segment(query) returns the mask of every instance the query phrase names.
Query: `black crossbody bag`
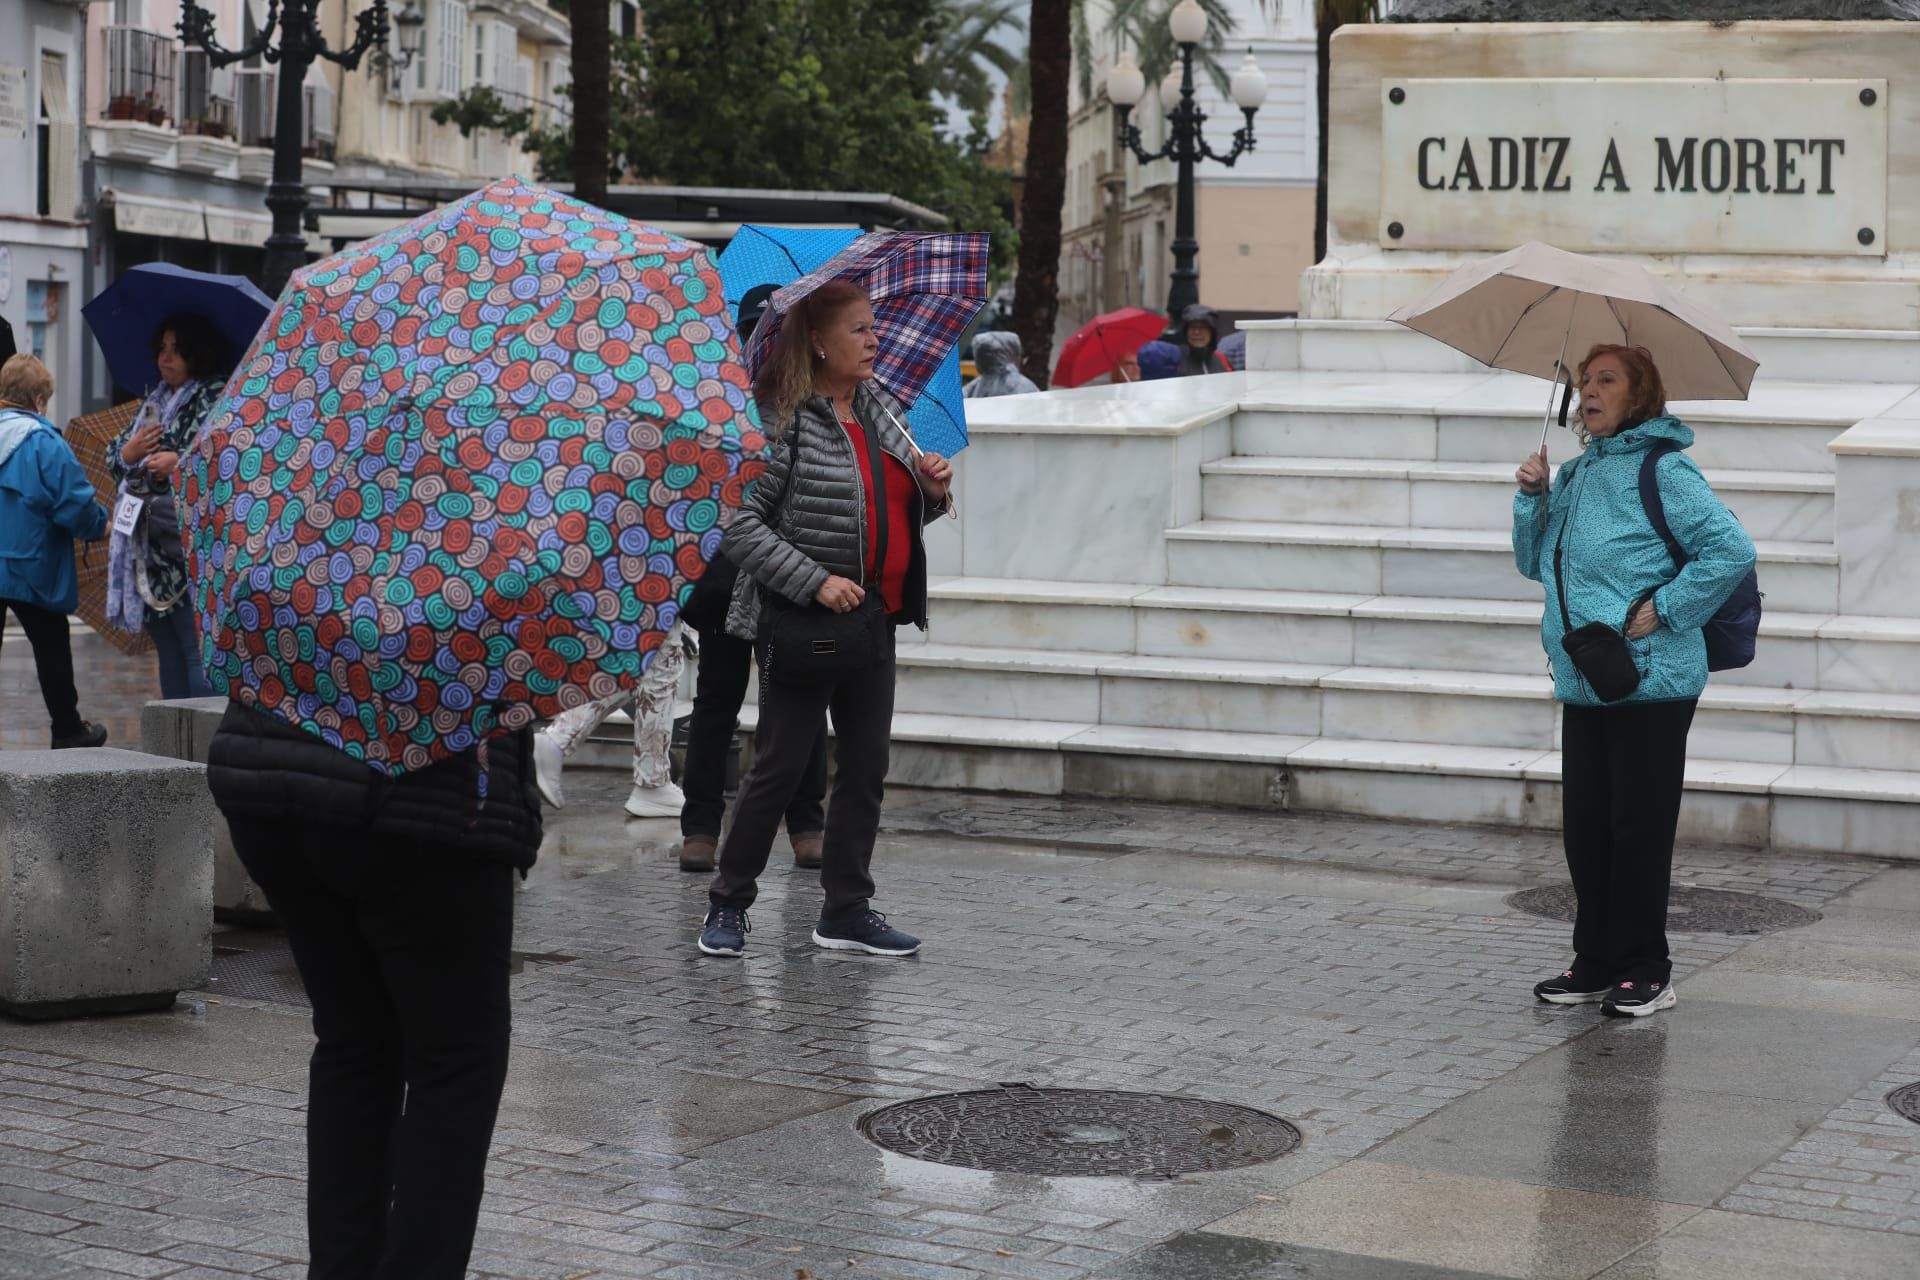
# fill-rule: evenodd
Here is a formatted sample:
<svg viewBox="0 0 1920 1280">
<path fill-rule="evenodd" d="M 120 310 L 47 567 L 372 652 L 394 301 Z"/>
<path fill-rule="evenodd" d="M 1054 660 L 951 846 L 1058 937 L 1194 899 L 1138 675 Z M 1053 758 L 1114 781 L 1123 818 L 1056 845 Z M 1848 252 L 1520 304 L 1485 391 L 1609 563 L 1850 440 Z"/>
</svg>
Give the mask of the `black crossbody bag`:
<svg viewBox="0 0 1920 1280">
<path fill-rule="evenodd" d="M 889 622 L 876 585 L 868 585 L 864 599 L 856 609 L 842 613 L 815 602 L 804 606 L 795 605 L 771 591 L 765 593 L 760 629 L 763 675 L 774 683 L 788 685 L 832 682 L 875 666 L 884 658 Z M 886 471 L 876 430 L 855 417 L 865 434 L 870 458 L 876 460 L 873 499 L 878 510 L 876 560 L 884 567 L 888 546 L 888 522 L 886 518 Z M 799 468 L 799 434 L 795 435 L 787 492 L 782 495 L 783 506 L 790 493 L 793 473 Z"/>
<path fill-rule="evenodd" d="M 1637 690 L 1642 677 L 1624 635 L 1603 622 L 1595 621 L 1574 630 L 1567 607 L 1564 580 L 1564 537 L 1567 520 L 1563 522 L 1555 547 L 1554 562 L 1559 608 L 1563 618 L 1562 648 L 1602 701 L 1613 702 L 1627 697 Z"/>
</svg>

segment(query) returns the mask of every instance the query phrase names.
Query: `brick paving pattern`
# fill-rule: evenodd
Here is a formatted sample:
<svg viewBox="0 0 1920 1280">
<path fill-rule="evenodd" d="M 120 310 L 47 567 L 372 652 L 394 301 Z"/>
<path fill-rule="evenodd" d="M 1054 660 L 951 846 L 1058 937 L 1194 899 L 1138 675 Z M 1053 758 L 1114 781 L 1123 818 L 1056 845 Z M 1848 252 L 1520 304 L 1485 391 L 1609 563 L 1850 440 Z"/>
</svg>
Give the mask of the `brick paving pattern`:
<svg viewBox="0 0 1920 1280">
<path fill-rule="evenodd" d="M 1595 1025 L 1592 1011 L 1533 1005 L 1525 985 L 1565 960 L 1567 926 L 1511 912 L 1499 896 L 1564 874 L 1554 835 L 1154 805 L 917 793 L 897 797 L 876 863 L 881 908 L 929 940 L 925 955 L 900 963 L 818 952 L 807 939 L 819 891 L 776 861 L 765 879 L 746 959 L 716 962 L 693 951 L 705 880 L 675 872 L 652 825 L 619 823 L 620 778 L 583 773 L 569 780 L 571 807 L 552 824 L 551 855 L 521 892 L 516 947 L 533 955 L 514 979 L 516 1058 L 473 1263 L 478 1274 L 527 1280 L 883 1277 L 887 1280 L 1072 1280 L 1337 1166 Z M 0 1276 L 303 1277 L 303 1010 L 202 994 L 159 1016 L 169 1044 L 207 1041 L 195 1067 L 160 1070 L 97 1023 L 79 1031 L 0 1024 Z M 878 1101 L 1012 1081 L 1215 1096 L 1285 1115 L 1305 1133 L 1302 1150 L 1271 1165 L 1156 1184 L 982 1174 L 883 1155 L 853 1134 L 854 1119 Z M 1920 1232 L 1920 1129 L 1877 1109 L 1885 1088 L 1920 1075 L 1917 1053 L 1725 1198 L 1727 1210 Z M 1885 868 L 1868 860 L 1687 847 L 1677 856 L 1677 879 L 1820 905 Z M 1739 950 L 1741 937 L 1675 936 L 1678 979 Z M 265 1041 L 242 1071 L 217 1048 L 241 1035 Z M 1165 873 L 1133 869 L 1140 857 L 1176 860 Z M 588 1103 L 565 1092 L 577 1071 Z"/>
</svg>

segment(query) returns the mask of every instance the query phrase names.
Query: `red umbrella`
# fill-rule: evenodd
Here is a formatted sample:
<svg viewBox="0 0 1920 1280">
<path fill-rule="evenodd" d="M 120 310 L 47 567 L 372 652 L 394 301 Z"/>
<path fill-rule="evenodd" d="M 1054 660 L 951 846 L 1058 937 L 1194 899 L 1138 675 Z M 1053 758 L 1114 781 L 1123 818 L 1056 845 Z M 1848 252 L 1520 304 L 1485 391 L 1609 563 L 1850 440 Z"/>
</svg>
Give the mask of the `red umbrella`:
<svg viewBox="0 0 1920 1280">
<path fill-rule="evenodd" d="M 1114 371 L 1120 359 L 1159 337 L 1167 325 L 1164 316 L 1136 307 L 1130 307 L 1097 316 L 1072 334 L 1064 343 L 1051 382 L 1053 386 L 1067 388 L 1078 386 Z"/>
</svg>

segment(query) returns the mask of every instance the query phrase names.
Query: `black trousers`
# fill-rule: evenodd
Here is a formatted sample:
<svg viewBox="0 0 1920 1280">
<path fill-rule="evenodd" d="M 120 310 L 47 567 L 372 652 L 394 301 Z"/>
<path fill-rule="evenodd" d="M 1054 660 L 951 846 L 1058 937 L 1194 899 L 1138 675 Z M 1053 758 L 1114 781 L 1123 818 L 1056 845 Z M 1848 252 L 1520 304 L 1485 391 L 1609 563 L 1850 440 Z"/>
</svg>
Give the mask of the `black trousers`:
<svg viewBox="0 0 1920 1280">
<path fill-rule="evenodd" d="M 1563 795 L 1565 851 L 1578 902 L 1574 941 L 1576 973 L 1602 981 L 1668 982 L 1671 966 L 1665 925 L 1674 841 L 1682 799 L 1686 744 L 1696 699 L 1600 707 L 1563 707 Z"/>
<path fill-rule="evenodd" d="M 283 924 L 312 1005 L 316 1044 L 310 1064 L 308 1123 L 308 1221 L 311 1280 L 462 1280 L 471 1250 L 484 1185 L 484 1168 L 507 1070 L 510 1018 L 508 989 L 513 919 L 513 871 L 345 828 L 296 828 L 241 819 L 229 821 L 237 853 Z"/>
<path fill-rule="evenodd" d="M 67 615 L 16 600 L 0 600 L 0 630 L 4 629 L 6 611 L 11 610 L 19 620 L 33 652 L 40 691 L 50 719 L 53 738 L 71 737 L 82 732 L 83 722 L 79 714 Z"/>
<path fill-rule="evenodd" d="M 686 760 L 682 781 L 685 802 L 681 817 L 683 836 L 720 837 L 725 809 L 724 792 L 726 763 L 753 667 L 755 646 L 717 629 L 700 633 L 695 699 L 689 725 Z M 784 814 L 789 835 L 818 833 L 824 829 L 823 799 L 826 787 L 826 722 L 820 718 L 811 756 Z"/>
<path fill-rule="evenodd" d="M 836 740 L 836 769 L 824 833 L 821 880 L 825 895 L 824 918 L 864 908 L 875 890 L 869 867 L 879 823 L 888 768 L 895 681 L 894 642 L 891 628 L 887 629 L 884 659 L 869 669 L 834 682 L 787 685 L 761 680 L 755 763 L 737 795 L 732 826 L 721 844 L 709 901 L 715 906 L 750 907 L 757 894 L 756 880 L 766 866 L 782 814 L 807 771 L 824 714 L 831 711 Z"/>
</svg>

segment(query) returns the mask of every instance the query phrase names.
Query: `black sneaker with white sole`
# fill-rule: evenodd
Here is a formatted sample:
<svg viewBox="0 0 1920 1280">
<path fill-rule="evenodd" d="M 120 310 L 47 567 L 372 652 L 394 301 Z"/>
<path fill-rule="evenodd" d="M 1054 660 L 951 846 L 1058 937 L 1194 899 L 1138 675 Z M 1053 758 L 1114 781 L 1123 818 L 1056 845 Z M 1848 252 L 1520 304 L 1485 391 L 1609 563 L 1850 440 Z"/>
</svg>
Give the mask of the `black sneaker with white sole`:
<svg viewBox="0 0 1920 1280">
<path fill-rule="evenodd" d="M 919 951 L 921 940 L 888 924 L 885 915 L 865 908 L 838 916 L 821 919 L 813 932 L 812 939 L 815 945 L 825 949 L 863 952 L 867 954 L 889 956 L 907 956 Z"/>
<path fill-rule="evenodd" d="M 713 907 L 705 918 L 697 946 L 702 953 L 714 956 L 737 957 L 743 953 L 750 926 L 745 909 L 729 907 Z"/>
<path fill-rule="evenodd" d="M 1607 982 L 1580 973 L 1575 969 L 1568 969 L 1556 976 L 1536 984 L 1533 991 L 1538 1000 L 1561 1005 L 1575 1005 L 1601 1002 L 1609 993 L 1612 987 Z"/>
<path fill-rule="evenodd" d="M 1616 983 L 1602 1001 L 1602 1014 L 1611 1017 L 1641 1017 L 1674 1007 L 1677 1003 L 1677 989 L 1669 982 L 1633 980 Z"/>
</svg>

